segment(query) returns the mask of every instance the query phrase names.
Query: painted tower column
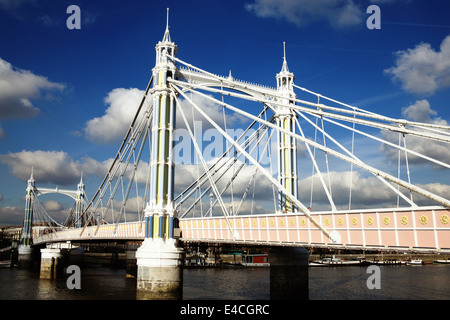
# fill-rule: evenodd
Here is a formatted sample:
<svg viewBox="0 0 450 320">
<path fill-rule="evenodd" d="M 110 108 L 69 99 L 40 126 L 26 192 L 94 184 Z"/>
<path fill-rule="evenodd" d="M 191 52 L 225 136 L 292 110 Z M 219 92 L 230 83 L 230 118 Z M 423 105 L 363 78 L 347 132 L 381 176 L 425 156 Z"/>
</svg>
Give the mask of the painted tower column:
<svg viewBox="0 0 450 320">
<path fill-rule="evenodd" d="M 296 140 L 291 136 L 285 133 L 277 131 L 278 161 L 278 178 L 281 185 L 293 194 L 295 198 L 298 198 L 298 183 L 297 172 L 296 149 Z M 294 74 L 289 72 L 284 53 L 284 59 L 281 71 L 276 76 L 278 92 L 284 97 L 279 100 L 285 104 L 293 104 L 291 99 L 296 97 L 293 88 Z M 285 130 L 295 133 L 296 115 L 294 111 L 282 106 L 278 106 L 275 115 L 276 122 L 277 126 Z M 291 212 L 295 212 L 299 210 L 293 206 L 288 198 L 280 191 L 278 195 L 278 208 L 282 213 Z"/>
<path fill-rule="evenodd" d="M 182 299 L 182 267 L 184 259 L 184 251 L 177 247 L 176 241 L 173 236 L 174 220 L 176 214 L 173 203 L 174 179 L 174 164 L 172 152 L 173 146 L 173 132 L 175 124 L 175 99 L 171 96 L 172 90 L 168 87 L 167 78 L 176 78 L 176 68 L 175 63 L 167 57 L 176 55 L 177 47 L 170 39 L 169 29 L 167 24 L 163 39 L 156 46 L 156 64 L 153 70 L 153 87 L 151 91 L 153 103 L 152 136 L 150 162 L 151 178 L 149 202 L 144 212 L 145 218 L 145 239 L 136 252 L 137 276 L 137 299 Z"/>
<path fill-rule="evenodd" d="M 31 246 L 33 243 L 33 234 L 32 230 L 33 224 L 33 205 L 35 194 L 35 181 L 33 177 L 33 172 L 32 172 L 29 180 L 28 180 L 25 209 L 25 214 L 21 239 L 18 250 L 18 263 L 19 267 L 26 267 L 30 266 L 32 261 L 33 249 Z"/>
<path fill-rule="evenodd" d="M 85 195 L 85 185 L 83 184 L 83 180 L 81 176 L 80 182 L 78 185 L 76 200 L 75 219 L 75 228 L 81 228 L 83 225 L 82 217 L 83 209 L 83 202 Z"/>
</svg>

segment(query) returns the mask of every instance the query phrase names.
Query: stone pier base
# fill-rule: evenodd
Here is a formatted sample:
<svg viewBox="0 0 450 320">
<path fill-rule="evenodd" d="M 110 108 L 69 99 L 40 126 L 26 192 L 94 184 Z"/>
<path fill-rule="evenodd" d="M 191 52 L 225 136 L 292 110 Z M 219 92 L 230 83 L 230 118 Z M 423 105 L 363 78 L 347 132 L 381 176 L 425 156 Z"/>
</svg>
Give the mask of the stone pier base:
<svg viewBox="0 0 450 320">
<path fill-rule="evenodd" d="M 53 279 L 58 277 L 62 275 L 63 265 L 61 249 L 45 248 L 47 249 L 41 249 L 41 255 L 40 278 L 42 279 Z"/>
<path fill-rule="evenodd" d="M 33 265 L 33 249 L 31 246 L 19 245 L 18 250 L 18 267 L 21 268 L 27 268 Z"/>
<path fill-rule="evenodd" d="M 185 255 L 184 251 L 180 248 L 176 247 L 174 239 L 157 239 L 147 238 L 142 244 L 136 252 L 137 272 L 137 299 L 142 300 L 182 300 L 183 276 L 183 267 Z"/>
<path fill-rule="evenodd" d="M 129 278 L 135 278 L 137 277 L 137 273 L 136 254 L 136 250 L 128 250 L 127 248 L 126 253 L 126 277 Z"/>
<path fill-rule="evenodd" d="M 270 267 L 270 296 L 271 300 L 305 300 L 309 299 L 308 263 L 309 257 L 309 253 L 305 248 L 283 247 L 273 247 L 269 253 Z"/>
</svg>

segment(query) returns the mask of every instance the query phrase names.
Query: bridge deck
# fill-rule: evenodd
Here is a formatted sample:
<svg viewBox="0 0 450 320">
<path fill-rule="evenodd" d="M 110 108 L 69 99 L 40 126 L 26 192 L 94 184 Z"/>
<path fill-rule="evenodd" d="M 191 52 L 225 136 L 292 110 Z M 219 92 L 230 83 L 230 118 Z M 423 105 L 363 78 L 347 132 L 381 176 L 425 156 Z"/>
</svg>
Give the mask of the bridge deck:
<svg viewBox="0 0 450 320">
<path fill-rule="evenodd" d="M 450 210 L 439 207 L 412 209 L 386 209 L 374 211 L 345 211 L 312 213 L 313 218 L 328 230 L 338 231 L 341 241 L 333 243 L 302 214 L 279 214 L 238 216 L 228 218 L 233 231 L 238 232 L 238 238 L 234 239 L 224 217 L 198 218 L 188 218 L 180 221 L 181 240 L 188 242 L 193 241 L 216 243 L 237 243 L 259 245 L 277 245 L 315 247 L 327 247 L 365 249 L 389 249 L 401 251 L 412 251 L 410 250 L 450 253 Z M 131 222 L 118 224 L 106 225 L 87 227 L 82 234 L 80 229 L 69 229 L 47 234 L 35 235 L 33 244 L 41 244 L 49 242 L 76 241 L 116 240 L 144 240 L 144 222 Z"/>
<path fill-rule="evenodd" d="M 329 246 L 359 248 L 390 248 L 401 251 L 420 250 L 450 252 L 450 225 L 449 221 L 450 211 L 439 207 L 433 208 L 422 208 L 417 210 L 405 209 L 390 209 L 374 211 L 354 211 L 313 213 L 313 218 L 328 230 L 334 230 L 339 233 L 341 241 L 333 244 L 322 232 L 315 227 L 307 217 L 301 214 L 279 214 L 259 216 L 241 216 L 228 218 L 233 229 L 238 232 L 240 242 L 248 242 L 319 247 Z M 183 240 L 228 242 L 233 241 L 233 236 L 226 223 L 225 219 L 220 217 L 213 217 L 208 219 L 200 218 L 184 219 L 180 224 Z"/>
</svg>

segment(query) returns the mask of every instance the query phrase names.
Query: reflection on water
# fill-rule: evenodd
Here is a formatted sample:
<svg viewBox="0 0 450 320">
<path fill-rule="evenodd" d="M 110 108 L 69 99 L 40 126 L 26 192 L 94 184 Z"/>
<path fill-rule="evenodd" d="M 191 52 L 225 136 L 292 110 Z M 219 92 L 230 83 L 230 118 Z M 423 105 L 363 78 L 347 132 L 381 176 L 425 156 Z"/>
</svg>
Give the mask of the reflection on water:
<svg viewBox="0 0 450 320">
<path fill-rule="evenodd" d="M 309 268 L 309 284 L 310 300 L 361 300 L 392 299 L 433 300 L 450 299 L 450 266 L 444 265 L 426 265 L 424 266 L 381 266 L 381 289 L 368 290 L 366 283 L 369 276 L 366 267 L 339 267 Z M 136 300 L 136 279 L 125 277 L 125 270 L 121 269 L 91 267 L 82 269 L 81 290 L 69 290 L 66 285 L 67 274 L 64 278 L 53 280 L 39 280 L 39 273 L 28 270 L 0 268 L 0 299 L 41 300 L 97 300 L 102 299 L 111 300 L 115 299 Z M 266 300 L 270 299 L 270 268 L 207 269 L 184 269 L 183 300 Z"/>
<path fill-rule="evenodd" d="M 195 268 L 184 270 L 184 274 L 183 299 L 204 300 L 212 299 L 217 300 L 244 300 L 248 299 L 259 300 L 266 300 L 270 299 L 270 294 L 269 268 L 250 268 L 246 269 L 238 268 L 228 268 L 222 269 L 208 268 L 204 269 Z"/>
</svg>

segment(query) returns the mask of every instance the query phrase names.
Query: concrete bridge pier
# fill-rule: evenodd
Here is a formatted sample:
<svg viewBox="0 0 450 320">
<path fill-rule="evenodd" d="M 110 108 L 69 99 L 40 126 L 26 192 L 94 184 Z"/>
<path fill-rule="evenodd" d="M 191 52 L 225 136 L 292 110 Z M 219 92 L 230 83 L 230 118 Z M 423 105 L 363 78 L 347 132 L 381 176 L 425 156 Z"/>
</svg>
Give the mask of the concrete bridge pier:
<svg viewBox="0 0 450 320">
<path fill-rule="evenodd" d="M 125 250 L 126 258 L 126 277 L 129 278 L 136 278 L 137 276 L 137 266 L 136 255 L 136 251 L 140 244 L 138 244 L 133 242 L 129 242 L 127 243 L 126 244 L 126 252 Z"/>
<path fill-rule="evenodd" d="M 41 251 L 40 279 L 53 279 L 61 276 L 63 272 L 63 256 L 62 249 L 58 248 L 43 248 Z"/>
<path fill-rule="evenodd" d="M 31 246 L 23 245 L 19 245 L 18 250 L 18 267 L 21 268 L 27 268 L 33 265 L 34 257 L 34 251 L 32 247 Z"/>
<path fill-rule="evenodd" d="M 147 238 L 142 244 L 136 252 L 137 266 L 137 299 L 142 300 L 182 300 L 183 275 L 183 265 L 185 253 L 183 249 L 176 247 L 175 239 Z"/>
<path fill-rule="evenodd" d="M 270 269 L 270 300 L 305 300 L 309 299 L 308 268 L 309 252 L 305 248 L 289 247 L 274 247 L 269 251 Z"/>
</svg>

